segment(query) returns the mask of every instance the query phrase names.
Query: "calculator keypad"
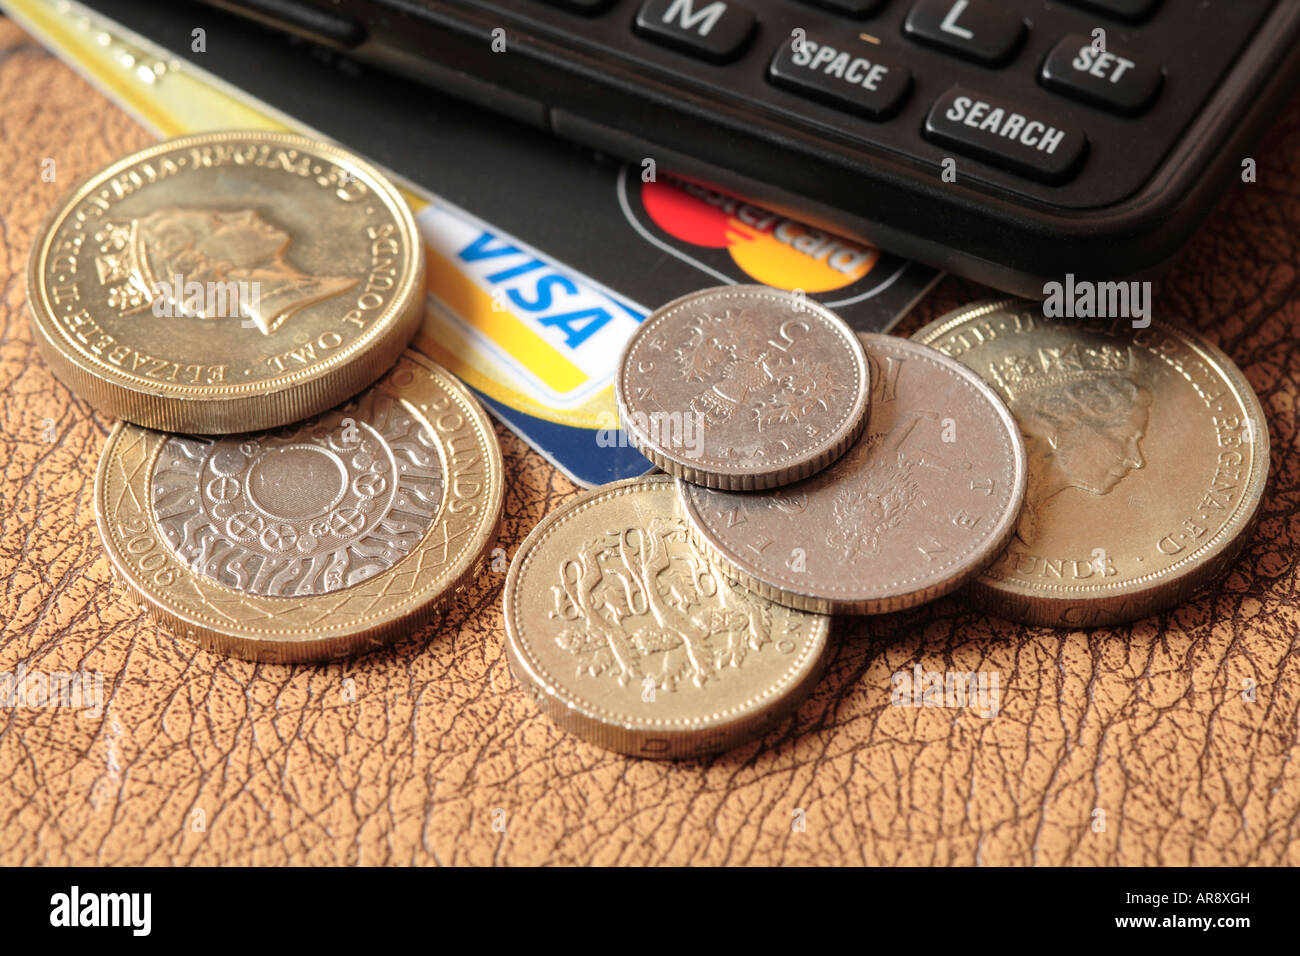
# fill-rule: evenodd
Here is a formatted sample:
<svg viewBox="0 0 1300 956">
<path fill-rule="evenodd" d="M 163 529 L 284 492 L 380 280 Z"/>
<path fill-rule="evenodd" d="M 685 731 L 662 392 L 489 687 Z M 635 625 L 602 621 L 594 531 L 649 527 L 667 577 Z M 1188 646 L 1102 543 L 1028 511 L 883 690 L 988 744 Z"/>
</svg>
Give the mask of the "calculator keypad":
<svg viewBox="0 0 1300 956">
<path fill-rule="evenodd" d="M 911 86 L 911 73 L 903 63 L 868 49 L 850 33 L 842 37 L 817 34 L 784 43 L 778 47 L 769 68 L 769 77 L 775 84 L 842 109 L 876 120 L 885 119 L 895 112 Z"/>
<path fill-rule="evenodd" d="M 803 179 L 811 195 L 823 180 L 822 162 L 844 172 L 900 157 L 912 170 L 952 170 L 960 184 L 974 183 L 1063 208 L 1083 210 L 1120 202 L 1143 187 L 1188 127 L 1277 0 L 1228 0 L 1182 4 L 1155 0 L 438 0 L 521 16 L 530 31 L 587 50 L 588 62 L 618 75 L 624 90 L 648 90 L 665 105 L 678 98 L 685 113 L 638 135 L 646 142 L 678 136 L 687 115 L 699 122 L 686 149 L 708 151 L 713 162 L 762 181 Z M 617 132 L 639 126 L 641 114 L 592 115 L 586 97 L 557 107 L 558 124 L 596 123 Z M 746 136 L 759 129 L 782 147 L 798 147 L 781 168 L 747 164 Z M 581 4 L 584 16 L 555 8 Z"/>
<path fill-rule="evenodd" d="M 1087 137 L 1082 131 L 1053 117 L 1001 99 L 954 86 L 935 102 L 926 120 L 925 135 L 930 140 L 970 154 L 997 166 L 1046 183 L 1057 183 L 1068 179 L 1077 167 L 1087 148 Z"/>
</svg>

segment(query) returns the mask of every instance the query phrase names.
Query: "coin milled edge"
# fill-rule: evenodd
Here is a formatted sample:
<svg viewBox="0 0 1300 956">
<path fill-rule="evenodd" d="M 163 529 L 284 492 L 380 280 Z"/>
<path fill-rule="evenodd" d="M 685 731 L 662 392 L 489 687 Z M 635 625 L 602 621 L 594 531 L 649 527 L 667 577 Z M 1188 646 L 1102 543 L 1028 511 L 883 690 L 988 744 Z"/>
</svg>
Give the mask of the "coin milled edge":
<svg viewBox="0 0 1300 956">
<path fill-rule="evenodd" d="M 814 300 L 804 300 L 804 309 L 818 312 L 842 327 L 841 331 L 850 342 L 850 352 L 856 345 L 859 364 L 858 397 L 844 420 L 853 423 L 838 440 L 819 451 L 815 450 L 805 459 L 771 472 L 755 474 L 702 469 L 687 459 L 676 457 L 653 446 L 648 437 L 639 433 L 623 411 L 627 408 L 624 370 L 635 343 L 645 334 L 658 314 L 669 311 L 707 292 L 726 290 L 733 292 L 760 291 L 777 296 L 790 294 L 783 290 L 762 285 L 752 284 L 700 290 L 678 297 L 653 312 L 626 342 L 617 362 L 615 380 L 615 395 L 621 426 L 631 445 L 663 471 L 698 485 L 721 490 L 750 491 L 770 489 L 795 482 L 826 468 L 850 449 L 867 426 L 870 410 L 871 386 L 869 365 L 856 333 L 838 314 Z"/>
</svg>

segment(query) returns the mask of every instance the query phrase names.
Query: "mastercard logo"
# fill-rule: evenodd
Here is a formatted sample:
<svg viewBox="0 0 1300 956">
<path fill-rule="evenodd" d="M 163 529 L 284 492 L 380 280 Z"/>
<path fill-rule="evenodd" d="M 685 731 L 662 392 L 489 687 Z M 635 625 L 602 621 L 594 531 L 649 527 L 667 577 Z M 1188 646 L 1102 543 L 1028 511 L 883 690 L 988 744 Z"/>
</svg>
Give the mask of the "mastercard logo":
<svg viewBox="0 0 1300 956">
<path fill-rule="evenodd" d="M 881 255 L 876 248 L 839 237 L 700 185 L 679 180 L 666 179 L 642 183 L 641 200 L 648 215 L 661 230 L 686 244 L 728 251 L 738 268 L 756 281 L 777 288 L 819 293 L 841 289 L 862 279 L 872 270 Z"/>
</svg>

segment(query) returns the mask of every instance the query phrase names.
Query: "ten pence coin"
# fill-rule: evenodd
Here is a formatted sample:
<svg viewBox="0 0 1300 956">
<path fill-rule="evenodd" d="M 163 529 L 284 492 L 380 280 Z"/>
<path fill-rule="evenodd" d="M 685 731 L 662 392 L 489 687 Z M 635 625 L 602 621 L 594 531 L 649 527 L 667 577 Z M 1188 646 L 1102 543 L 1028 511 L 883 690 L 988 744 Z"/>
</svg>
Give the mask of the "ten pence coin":
<svg viewBox="0 0 1300 956">
<path fill-rule="evenodd" d="M 774 601 L 819 612 L 881 613 L 914 606 L 954 590 L 996 559 L 1014 529 L 1026 486 L 1025 450 L 1013 419 L 998 395 L 970 369 L 928 347 L 893 335 L 861 334 L 872 367 L 873 394 L 870 423 L 864 436 L 833 466 L 801 482 L 769 493 L 722 492 L 681 483 L 681 496 L 696 542 L 741 582 Z"/>
</svg>

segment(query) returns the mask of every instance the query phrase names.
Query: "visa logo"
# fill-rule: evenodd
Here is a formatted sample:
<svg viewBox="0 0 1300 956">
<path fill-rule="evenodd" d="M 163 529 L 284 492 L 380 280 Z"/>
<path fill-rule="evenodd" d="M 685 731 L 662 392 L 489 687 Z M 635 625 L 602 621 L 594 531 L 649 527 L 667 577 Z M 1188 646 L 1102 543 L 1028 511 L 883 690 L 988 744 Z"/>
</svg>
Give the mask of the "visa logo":
<svg viewBox="0 0 1300 956">
<path fill-rule="evenodd" d="M 435 298 L 466 326 L 480 346 L 516 367 L 523 378 L 541 388 L 537 397 L 564 404 L 584 398 L 612 383 L 622 346 L 643 320 L 647 310 L 623 300 L 599 284 L 516 239 L 491 228 L 463 212 L 434 203 L 418 215 L 430 257 L 428 285 Z"/>
<path fill-rule="evenodd" d="M 570 349 L 577 349 L 614 318 L 611 309 L 601 302 L 584 302 L 584 291 L 575 280 L 561 273 L 548 263 L 485 231 L 457 254 L 462 263 L 485 264 L 494 270 L 483 275 L 483 279 L 493 290 L 494 303 L 499 304 L 503 296 L 526 314 L 532 315 L 540 327 L 561 330 L 564 345 Z"/>
</svg>

